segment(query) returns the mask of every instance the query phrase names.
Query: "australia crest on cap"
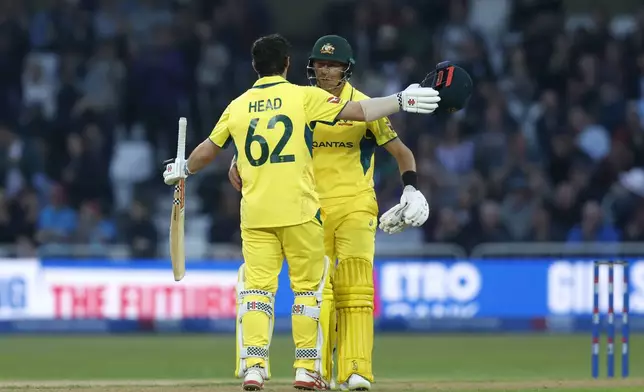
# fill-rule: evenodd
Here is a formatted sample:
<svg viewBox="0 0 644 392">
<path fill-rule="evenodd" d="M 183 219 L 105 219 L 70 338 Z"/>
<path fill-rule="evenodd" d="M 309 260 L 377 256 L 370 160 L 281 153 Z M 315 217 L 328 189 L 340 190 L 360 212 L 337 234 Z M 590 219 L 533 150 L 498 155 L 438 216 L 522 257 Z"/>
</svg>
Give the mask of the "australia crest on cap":
<svg viewBox="0 0 644 392">
<path fill-rule="evenodd" d="M 325 54 L 333 54 L 335 50 L 335 47 L 330 43 L 325 43 L 320 49 L 320 53 Z"/>
</svg>

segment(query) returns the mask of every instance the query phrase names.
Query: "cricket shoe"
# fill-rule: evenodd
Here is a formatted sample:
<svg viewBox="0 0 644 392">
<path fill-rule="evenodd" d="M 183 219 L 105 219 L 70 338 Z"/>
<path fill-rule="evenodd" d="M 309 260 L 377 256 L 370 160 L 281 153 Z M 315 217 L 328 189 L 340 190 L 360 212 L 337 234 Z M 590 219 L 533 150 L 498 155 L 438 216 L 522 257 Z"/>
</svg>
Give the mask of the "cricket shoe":
<svg viewBox="0 0 644 392">
<path fill-rule="evenodd" d="M 243 391 L 259 391 L 263 390 L 264 386 L 264 382 L 267 377 L 266 372 L 264 368 L 259 366 L 254 366 L 247 369 L 244 376 L 242 387 Z"/>
<path fill-rule="evenodd" d="M 294 388 L 299 390 L 314 391 L 324 391 L 329 390 L 329 384 L 316 372 L 310 371 L 306 369 L 302 368 L 297 368 L 296 373 L 295 380 L 293 384 Z"/>
<path fill-rule="evenodd" d="M 371 384 L 368 380 L 361 376 L 357 374 L 352 374 L 347 381 L 347 382 L 340 384 L 340 391 L 371 391 Z"/>
</svg>

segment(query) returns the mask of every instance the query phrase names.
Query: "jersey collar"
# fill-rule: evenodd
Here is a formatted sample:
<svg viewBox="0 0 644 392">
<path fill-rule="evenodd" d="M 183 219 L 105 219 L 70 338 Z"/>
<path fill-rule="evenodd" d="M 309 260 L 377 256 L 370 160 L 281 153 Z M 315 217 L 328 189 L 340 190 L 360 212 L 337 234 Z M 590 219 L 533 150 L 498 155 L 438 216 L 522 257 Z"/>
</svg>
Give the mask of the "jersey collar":
<svg viewBox="0 0 644 392">
<path fill-rule="evenodd" d="M 254 83 L 253 88 L 265 88 L 278 84 L 285 83 L 289 83 L 288 81 L 281 76 L 265 76 L 267 77 L 262 77 L 260 78 Z"/>
<path fill-rule="evenodd" d="M 352 101 L 354 96 L 354 87 L 347 81 L 344 86 L 340 94 L 340 98 L 346 101 Z"/>
</svg>

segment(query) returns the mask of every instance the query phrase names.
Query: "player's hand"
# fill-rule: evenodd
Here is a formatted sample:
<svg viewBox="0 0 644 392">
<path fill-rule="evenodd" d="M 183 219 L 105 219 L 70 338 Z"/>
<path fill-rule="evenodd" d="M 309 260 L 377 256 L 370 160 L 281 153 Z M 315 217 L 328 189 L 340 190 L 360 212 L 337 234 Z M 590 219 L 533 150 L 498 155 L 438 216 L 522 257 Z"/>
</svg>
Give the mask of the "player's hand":
<svg viewBox="0 0 644 392">
<path fill-rule="evenodd" d="M 430 87 L 422 87 L 418 84 L 412 84 L 403 91 L 397 94 L 398 102 L 401 110 L 412 113 L 429 114 L 433 113 L 438 108 L 438 104 L 440 100 L 439 92 Z"/>
<path fill-rule="evenodd" d="M 399 204 L 408 206 L 403 212 L 402 217 L 405 223 L 414 227 L 420 226 L 426 222 L 429 216 L 429 207 L 426 199 L 422 193 L 414 187 L 408 184 L 404 189 Z"/>
<path fill-rule="evenodd" d="M 237 191 L 241 191 L 242 183 L 241 178 L 238 171 L 236 163 L 234 159 L 231 161 L 231 165 L 229 169 L 228 176 L 229 180 L 232 185 Z"/>
<path fill-rule="evenodd" d="M 169 159 L 163 162 L 164 168 L 163 177 L 165 184 L 170 185 L 176 184 L 179 180 L 187 178 L 190 174 L 187 168 L 187 160 L 178 158 L 172 158 L 174 159 Z"/>
<path fill-rule="evenodd" d="M 402 215 L 406 207 L 400 204 L 398 204 L 393 207 L 387 211 L 381 216 L 380 221 L 379 228 L 388 234 L 393 234 L 398 233 L 404 230 L 407 226 L 404 221 Z"/>
<path fill-rule="evenodd" d="M 399 203 L 383 214 L 380 220 L 380 229 L 389 234 L 393 234 L 401 232 L 408 226 L 418 227 L 425 223 L 429 216 L 429 206 L 423 194 L 411 185 L 407 185 L 404 190 Z"/>
</svg>

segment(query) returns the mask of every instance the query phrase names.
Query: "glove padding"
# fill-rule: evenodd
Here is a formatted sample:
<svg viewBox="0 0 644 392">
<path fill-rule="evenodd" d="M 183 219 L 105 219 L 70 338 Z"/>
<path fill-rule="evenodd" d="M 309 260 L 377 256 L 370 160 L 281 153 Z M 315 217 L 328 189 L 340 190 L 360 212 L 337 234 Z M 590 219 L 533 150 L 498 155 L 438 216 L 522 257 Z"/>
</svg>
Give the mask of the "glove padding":
<svg viewBox="0 0 644 392">
<path fill-rule="evenodd" d="M 402 215 L 406 207 L 400 204 L 398 204 L 393 207 L 384 213 L 381 217 L 379 226 L 381 230 L 388 234 L 395 234 L 403 231 L 407 226 L 404 222 Z"/>
<path fill-rule="evenodd" d="M 175 185 L 179 180 L 187 178 L 190 174 L 187 167 L 187 161 L 184 159 L 176 158 L 172 158 L 167 160 L 163 162 L 164 166 L 163 177 L 165 184 L 170 185 Z"/>
<path fill-rule="evenodd" d="M 429 216 L 429 206 L 423 194 L 411 185 L 407 185 L 404 189 L 399 204 L 393 207 L 381 216 L 379 228 L 389 234 L 394 234 L 402 231 L 408 226 L 418 227 L 425 223 Z"/>
<path fill-rule="evenodd" d="M 430 87 L 421 87 L 420 84 L 415 83 L 410 85 L 403 91 L 396 94 L 398 101 L 401 110 L 412 113 L 431 114 L 438 108 L 438 103 L 441 99 L 438 91 Z"/>
</svg>

